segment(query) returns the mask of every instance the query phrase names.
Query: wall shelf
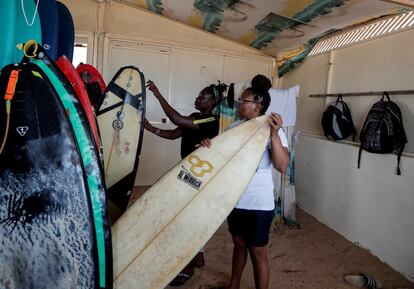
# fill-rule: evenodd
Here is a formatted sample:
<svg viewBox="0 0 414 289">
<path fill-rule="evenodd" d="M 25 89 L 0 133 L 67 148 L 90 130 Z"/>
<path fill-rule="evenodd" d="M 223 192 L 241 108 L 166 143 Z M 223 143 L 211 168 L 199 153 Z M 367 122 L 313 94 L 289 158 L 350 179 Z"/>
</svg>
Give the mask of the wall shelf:
<svg viewBox="0 0 414 289">
<path fill-rule="evenodd" d="M 373 91 L 369 92 L 361 92 L 343 93 L 338 93 L 320 94 L 311 94 L 308 96 L 313 97 L 336 97 L 340 94 L 344 97 L 353 96 L 364 96 L 377 95 L 381 95 L 385 92 L 383 91 Z M 394 91 L 387 91 L 390 96 L 393 95 L 410 95 L 410 94 L 414 95 L 414 90 L 398 90 Z"/>
</svg>

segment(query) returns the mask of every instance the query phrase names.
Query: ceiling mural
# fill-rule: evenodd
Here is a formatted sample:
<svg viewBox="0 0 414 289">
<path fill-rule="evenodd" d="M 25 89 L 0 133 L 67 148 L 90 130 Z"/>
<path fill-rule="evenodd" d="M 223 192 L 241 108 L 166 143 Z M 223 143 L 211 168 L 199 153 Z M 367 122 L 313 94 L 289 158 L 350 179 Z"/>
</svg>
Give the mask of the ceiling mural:
<svg viewBox="0 0 414 289">
<path fill-rule="evenodd" d="M 272 55 L 282 57 L 278 62 L 280 75 L 284 74 L 294 66 L 291 60 L 296 64 L 307 55 L 320 38 L 350 26 L 382 16 L 398 13 L 406 11 L 406 7 L 397 4 L 379 0 L 244 0 L 117 0 L 143 8 L 181 22 L 188 24 L 264 51 Z"/>
</svg>

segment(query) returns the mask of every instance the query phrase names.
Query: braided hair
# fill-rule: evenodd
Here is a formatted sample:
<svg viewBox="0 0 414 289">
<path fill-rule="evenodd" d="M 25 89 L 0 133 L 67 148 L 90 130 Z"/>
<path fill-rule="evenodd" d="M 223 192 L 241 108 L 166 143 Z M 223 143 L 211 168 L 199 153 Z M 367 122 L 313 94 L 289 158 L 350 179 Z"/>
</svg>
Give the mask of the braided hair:
<svg viewBox="0 0 414 289">
<path fill-rule="evenodd" d="M 212 96 L 215 102 L 215 104 L 219 104 L 221 102 L 223 98 L 223 94 L 226 90 L 227 87 L 228 86 L 223 83 L 222 83 L 218 85 L 212 84 L 206 87 L 205 89 L 209 95 L 210 94 Z"/>
</svg>

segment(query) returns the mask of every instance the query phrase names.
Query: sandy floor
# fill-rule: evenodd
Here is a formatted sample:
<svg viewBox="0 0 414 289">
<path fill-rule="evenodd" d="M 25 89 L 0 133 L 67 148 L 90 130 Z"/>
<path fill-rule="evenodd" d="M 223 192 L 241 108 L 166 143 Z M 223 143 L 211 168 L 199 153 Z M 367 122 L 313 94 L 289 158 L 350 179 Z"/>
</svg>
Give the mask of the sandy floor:
<svg viewBox="0 0 414 289">
<path fill-rule="evenodd" d="M 302 228 L 298 229 L 285 228 L 271 233 L 269 245 L 269 255 L 271 275 L 270 289 L 343 289 L 358 288 L 344 282 L 342 277 L 346 274 L 363 272 L 373 276 L 384 284 L 384 289 L 405 288 L 414 289 L 414 285 L 401 275 L 367 251 L 353 244 L 311 216 L 299 209 L 296 216 Z M 166 287 L 170 289 L 176 288 L 185 289 L 206 289 L 212 286 L 225 285 L 230 278 L 232 246 L 232 241 L 227 230 L 227 225 L 225 222 L 206 245 L 205 252 L 206 266 L 201 269 L 196 269 L 196 274 L 182 287 Z M 243 275 L 241 289 L 254 289 L 252 268 L 249 260 Z"/>
</svg>

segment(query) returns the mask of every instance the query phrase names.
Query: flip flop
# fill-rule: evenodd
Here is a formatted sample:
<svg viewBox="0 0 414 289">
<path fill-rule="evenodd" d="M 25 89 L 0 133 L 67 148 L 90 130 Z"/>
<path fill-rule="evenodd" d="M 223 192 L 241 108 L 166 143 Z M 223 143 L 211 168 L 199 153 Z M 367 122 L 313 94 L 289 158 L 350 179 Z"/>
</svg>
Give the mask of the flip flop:
<svg viewBox="0 0 414 289">
<path fill-rule="evenodd" d="M 383 288 L 383 284 L 378 281 L 371 276 L 366 274 L 359 274 L 357 275 L 346 275 L 344 276 L 344 280 L 348 283 L 361 287 L 365 287 L 370 289 Z"/>
<path fill-rule="evenodd" d="M 189 274 L 181 272 L 168 284 L 171 286 L 181 286 L 185 284 L 192 276 L 194 273 Z"/>
</svg>

